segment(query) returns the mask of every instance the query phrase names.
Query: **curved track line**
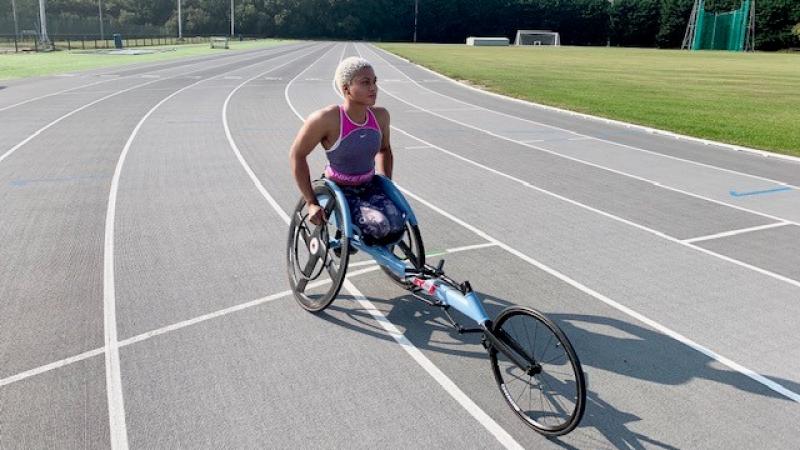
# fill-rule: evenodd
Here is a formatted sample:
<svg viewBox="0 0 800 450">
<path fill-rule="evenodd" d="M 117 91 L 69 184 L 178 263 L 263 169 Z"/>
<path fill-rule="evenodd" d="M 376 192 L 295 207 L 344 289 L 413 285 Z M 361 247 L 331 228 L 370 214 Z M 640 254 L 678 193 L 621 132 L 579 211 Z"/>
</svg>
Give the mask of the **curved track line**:
<svg viewBox="0 0 800 450">
<path fill-rule="evenodd" d="M 65 114 L 44 126 L 19 143 L 17 144 L 0 156 L 0 162 L 12 154 L 17 150 L 48 129 L 65 119 L 83 110 L 103 101 L 113 97 L 138 88 L 155 83 L 206 70 L 226 66 L 237 61 L 226 61 L 225 63 L 181 73 L 167 77 L 151 80 L 110 94 L 86 104 Z"/>
<path fill-rule="evenodd" d="M 800 394 L 790 390 L 762 375 L 717 353 L 669 328 L 598 292 L 560 272 L 540 262 L 468 223 L 445 211 L 404 188 L 399 188 L 406 194 L 454 221 L 485 239 L 496 244 L 519 258 L 627 315 L 694 349 L 744 375 L 793 401 L 800 403 Z M 392 128 L 420 142 L 470 163 L 523 184 L 534 189 L 610 217 L 616 217 L 537 187 L 533 186 L 528 183 L 477 163 L 443 149 L 394 126 Z M 680 241 L 653 230 L 658 235 L 696 249 L 742 265 L 742 263 L 706 250 Z M 792 284 L 800 287 L 800 283 L 794 280 L 784 279 Z M 786 278 L 776 274 L 772 274 L 777 277 Z M 637 227 L 641 226 L 631 223 Z"/>
<path fill-rule="evenodd" d="M 480 423 L 503 445 L 509 449 L 523 449 L 519 443 L 476 404 L 451 380 L 436 366 L 395 327 L 350 281 L 346 279 L 345 287 L 399 345 L 432 377 L 471 415 Z M 288 94 L 289 87 L 293 81 L 312 67 L 314 63 L 302 71 L 289 82 L 284 92 L 287 103 L 298 118 L 303 122 L 304 119 L 292 104 Z M 265 197 L 288 225 L 290 221 L 288 216 L 267 193 Z M 251 178 L 260 192 L 266 193 L 267 191 L 256 177 L 252 174 Z M 249 175 L 253 173 L 246 162 L 237 151 L 237 156 Z M 230 140 L 232 148 L 237 148 L 232 138 Z"/>
<path fill-rule="evenodd" d="M 789 284 L 800 288 L 800 281 L 776 273 L 718 253 L 676 238 L 659 231 L 577 201 L 540 187 L 536 186 L 531 183 L 487 166 L 447 150 L 392 125 L 392 128 L 422 143 L 475 166 L 501 176 L 529 188 L 590 211 L 649 233 L 678 244 L 698 251 Z M 778 221 L 800 226 L 800 223 L 734 206 L 733 207 Z M 402 102 L 438 116 L 438 114 L 431 112 L 400 98 L 383 88 L 384 92 Z M 720 203 L 694 194 L 689 194 L 711 202 Z M 514 141 L 511 139 L 496 135 L 507 140 Z M 461 124 L 471 128 L 476 128 L 466 124 Z M 536 147 L 518 142 L 525 146 Z M 446 119 L 457 123 L 454 119 Z M 676 189 L 661 186 L 671 190 Z M 494 135 L 490 131 L 486 133 Z"/>
<path fill-rule="evenodd" d="M 159 64 L 154 64 L 153 67 L 143 67 L 147 70 L 139 74 L 113 78 L 109 78 L 86 84 L 39 96 L 0 108 L 0 112 L 4 111 L 36 101 L 69 92 L 109 82 L 139 77 L 143 74 L 158 72 L 175 68 L 174 64 L 168 67 L 158 67 Z M 245 53 L 230 55 L 226 57 L 208 58 L 198 61 L 199 58 L 191 58 L 186 61 L 186 66 L 190 66 L 215 61 L 219 59 L 257 54 L 264 51 L 281 48 L 281 45 L 255 50 Z M 116 69 L 131 69 L 136 68 L 135 66 L 117 66 Z M 160 66 L 164 66 L 180 60 L 179 58 L 168 63 L 160 64 Z M 95 76 L 103 76 L 108 74 L 99 73 Z M 293 44 L 288 44 L 287 47 Z"/>
<path fill-rule="evenodd" d="M 649 134 L 660 135 L 707 145 L 714 145 L 730 151 L 746 152 L 758 156 L 794 162 L 800 162 L 800 157 L 770 152 L 762 150 L 695 137 L 659 129 L 577 112 L 516 98 L 480 89 L 458 81 L 418 64 L 412 62 L 404 58 L 372 45 L 372 47 L 382 52 L 402 60 L 453 84 L 490 96 L 519 103 L 531 107 L 552 111 L 585 119 L 639 130 Z M 721 170 L 730 170 L 715 166 L 662 154 L 661 155 L 696 164 L 703 165 Z M 651 151 L 632 146 L 607 140 L 608 143 L 646 152 Z M 558 126 L 541 123 L 541 125 L 560 129 Z M 489 110 L 501 114 L 506 114 L 498 111 Z M 447 95 L 431 91 L 441 95 Z M 592 137 L 592 139 L 602 139 Z M 750 175 L 745 173 L 741 175 Z"/>
<path fill-rule="evenodd" d="M 702 195 L 669 186 L 657 181 L 570 156 L 523 141 L 511 138 L 446 116 L 417 105 L 399 97 L 384 88 L 383 91 L 392 97 L 419 110 L 464 127 L 472 129 L 500 139 L 575 162 L 593 167 L 619 175 L 648 183 L 658 187 L 717 204 L 729 207 L 778 221 L 784 221 L 799 225 L 800 223 L 712 198 Z M 707 166 L 715 169 L 734 173 L 740 175 L 764 180 L 795 189 L 799 188 L 786 183 L 762 177 L 737 172 L 712 166 Z M 545 125 L 485 108 L 478 107 L 482 110 L 541 125 Z M 617 145 L 629 146 L 584 135 L 564 129 L 560 129 L 580 136 Z M 438 95 L 446 97 L 459 102 L 461 101 L 429 89 L 412 80 L 417 85 Z M 392 66 L 396 70 L 407 77 L 402 71 Z M 634 148 L 641 151 L 650 152 L 642 149 Z M 661 156 L 668 157 L 668 156 L 655 153 Z M 461 103 L 473 105 L 465 102 Z"/>
<path fill-rule="evenodd" d="M 164 103 L 185 90 L 204 82 L 212 80 L 231 72 L 261 64 L 275 62 L 271 59 L 230 70 L 190 84 L 176 91 L 164 98 L 149 110 L 138 122 L 128 139 L 119 157 L 111 183 L 106 217 L 104 247 L 104 314 L 106 378 L 111 440 L 112 449 L 126 450 L 128 446 L 126 422 L 121 377 L 116 314 L 114 259 L 114 233 L 116 206 L 120 176 L 123 166 L 132 143 L 145 121 Z M 306 55 L 301 55 L 272 69 L 276 69 Z"/>
<path fill-rule="evenodd" d="M 168 325 L 158 329 L 151 330 L 118 342 L 118 347 L 123 347 L 141 342 L 151 338 L 236 312 L 247 309 L 292 295 L 292 291 L 288 290 L 273 294 L 186 320 Z M 105 347 L 100 347 L 74 356 L 18 373 L 0 380 L 0 387 L 8 385 L 80 361 L 105 353 Z M 356 270 L 347 273 L 346 277 L 349 279 L 378 270 L 380 267 L 373 261 L 363 261 L 350 264 L 349 269 L 367 266 L 363 269 Z M 458 253 L 466 251 L 487 248 L 497 245 L 492 242 L 448 249 L 441 253 L 432 254 L 431 256 Z M 309 283 L 309 288 L 314 288 L 330 283 L 329 279 Z"/>
</svg>

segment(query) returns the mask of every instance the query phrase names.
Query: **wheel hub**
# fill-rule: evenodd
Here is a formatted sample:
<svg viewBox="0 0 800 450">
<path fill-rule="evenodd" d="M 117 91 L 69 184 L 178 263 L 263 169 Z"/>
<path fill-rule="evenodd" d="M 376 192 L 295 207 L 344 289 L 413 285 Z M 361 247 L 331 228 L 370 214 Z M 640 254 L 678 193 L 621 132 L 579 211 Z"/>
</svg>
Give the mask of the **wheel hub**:
<svg viewBox="0 0 800 450">
<path fill-rule="evenodd" d="M 532 376 L 539 375 L 542 371 L 542 367 L 541 365 L 537 363 L 530 367 L 527 371 L 527 375 Z"/>
</svg>

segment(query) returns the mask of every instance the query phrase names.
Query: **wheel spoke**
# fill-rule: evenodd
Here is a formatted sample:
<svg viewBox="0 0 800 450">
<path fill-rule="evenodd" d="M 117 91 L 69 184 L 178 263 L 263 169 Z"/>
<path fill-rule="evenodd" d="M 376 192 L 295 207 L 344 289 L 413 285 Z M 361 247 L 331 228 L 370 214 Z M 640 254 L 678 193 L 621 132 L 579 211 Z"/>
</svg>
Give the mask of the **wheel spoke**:
<svg viewBox="0 0 800 450">
<path fill-rule="evenodd" d="M 306 287 L 309 281 L 305 278 L 301 278 L 297 283 L 296 288 L 297 292 L 302 293 L 304 293 Z"/>
<path fill-rule="evenodd" d="M 584 387 L 579 365 L 568 350 L 569 344 L 561 338 L 557 327 L 552 328 L 547 321 L 533 312 L 513 310 L 501 314 L 498 320 L 497 336 L 517 355 L 535 361 L 542 366 L 540 373 L 530 375 L 500 353 L 496 353 L 492 358 L 495 369 L 501 375 L 498 379 L 507 390 L 506 399 L 512 407 L 530 426 L 547 435 L 561 435 L 572 430 L 582 415 L 585 398 Z M 539 326 L 549 336 L 539 336 Z"/>
<path fill-rule="evenodd" d="M 554 361 L 563 357 L 566 359 L 567 355 L 566 352 L 562 352 L 564 353 L 560 353 L 554 357 L 546 361 L 540 361 L 540 364 L 550 364 Z M 558 364 L 554 364 L 557 365 L 561 365 L 560 363 Z"/>
<path fill-rule="evenodd" d="M 332 258 L 331 257 L 326 265 L 326 269 L 328 273 L 332 280 L 335 280 L 337 275 L 338 275 L 340 266 L 339 265 L 334 263 L 334 259 Z"/>
<path fill-rule="evenodd" d="M 311 255 L 308 261 L 302 271 L 303 275 L 307 277 L 311 275 L 316 265 L 320 258 L 316 255 Z"/>
</svg>

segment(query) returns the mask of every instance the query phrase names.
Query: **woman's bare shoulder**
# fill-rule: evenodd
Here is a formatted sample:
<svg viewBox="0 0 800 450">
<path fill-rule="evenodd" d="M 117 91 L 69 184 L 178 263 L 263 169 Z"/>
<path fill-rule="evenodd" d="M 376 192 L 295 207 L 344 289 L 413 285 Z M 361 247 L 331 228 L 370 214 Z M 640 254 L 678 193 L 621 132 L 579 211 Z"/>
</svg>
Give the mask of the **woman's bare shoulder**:
<svg viewBox="0 0 800 450">
<path fill-rule="evenodd" d="M 379 123 L 379 124 L 384 125 L 388 123 L 390 116 L 388 110 L 385 108 L 376 106 L 371 108 L 372 111 Z"/>
<path fill-rule="evenodd" d="M 311 114 L 309 116 L 307 120 L 309 121 L 325 123 L 329 123 L 334 121 L 338 122 L 338 113 L 339 109 L 337 105 L 331 105 L 315 111 Z"/>
</svg>

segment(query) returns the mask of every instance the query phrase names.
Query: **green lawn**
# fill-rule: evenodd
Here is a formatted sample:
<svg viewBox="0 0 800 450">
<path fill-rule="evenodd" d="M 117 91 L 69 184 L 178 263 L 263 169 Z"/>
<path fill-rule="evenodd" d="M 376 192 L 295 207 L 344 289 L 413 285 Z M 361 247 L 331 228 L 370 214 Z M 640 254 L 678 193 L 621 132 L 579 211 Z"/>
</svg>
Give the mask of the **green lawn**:
<svg viewBox="0 0 800 450">
<path fill-rule="evenodd" d="M 0 54 L 0 80 L 4 80 L 45 75 L 51 75 L 104 67 L 146 62 L 160 61 L 178 58 L 237 51 L 272 46 L 289 42 L 270 39 L 266 40 L 230 41 L 230 50 L 218 49 L 211 49 L 208 43 L 200 44 L 145 47 L 138 47 L 145 50 L 154 49 L 167 50 L 159 53 L 136 55 L 121 55 L 99 54 L 79 50 L 42 53 L 24 52 L 16 53 Z"/>
<path fill-rule="evenodd" d="M 800 156 L 800 55 L 787 53 L 769 53 L 695 52 L 671 50 L 574 47 L 547 48 L 537 47 L 470 47 L 462 45 L 403 44 L 380 44 L 383 48 L 450 77 L 468 82 L 499 93 L 544 104 L 709 139 Z"/>
</svg>

